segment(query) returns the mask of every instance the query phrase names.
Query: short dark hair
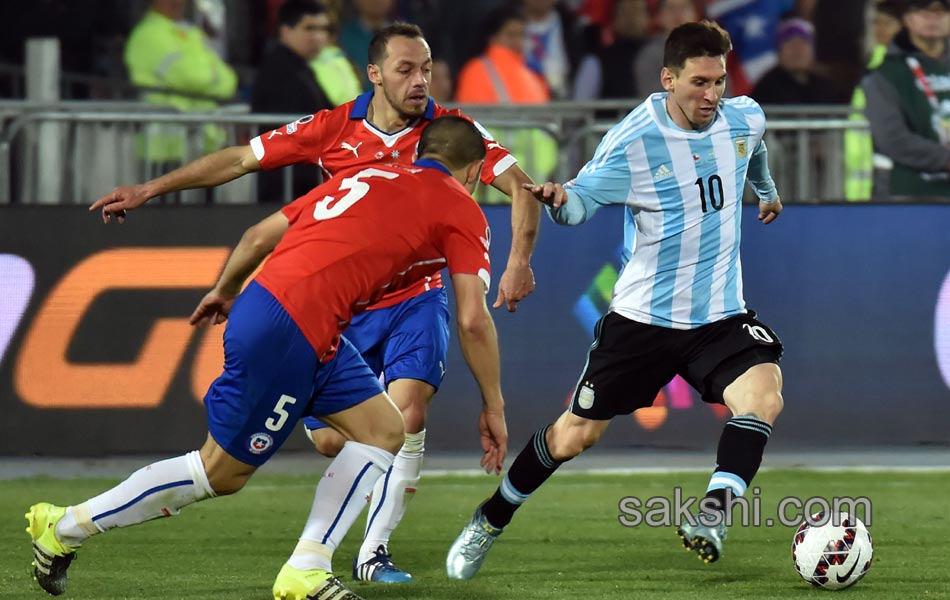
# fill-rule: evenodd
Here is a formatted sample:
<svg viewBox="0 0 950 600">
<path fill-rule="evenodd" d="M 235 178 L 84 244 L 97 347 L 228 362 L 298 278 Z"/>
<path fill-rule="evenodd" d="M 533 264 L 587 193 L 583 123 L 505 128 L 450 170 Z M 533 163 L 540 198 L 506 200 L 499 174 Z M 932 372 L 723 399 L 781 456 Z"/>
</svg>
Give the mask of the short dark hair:
<svg viewBox="0 0 950 600">
<path fill-rule="evenodd" d="M 688 59 L 706 56 L 710 57 L 725 56 L 732 48 L 731 38 L 725 30 L 715 23 L 707 20 L 686 23 L 675 28 L 666 39 L 664 50 L 663 66 L 672 70 L 682 69 Z"/>
<path fill-rule="evenodd" d="M 423 32 L 417 25 L 403 22 L 396 22 L 376 32 L 373 37 L 370 43 L 368 53 L 368 58 L 369 64 L 381 65 L 386 56 L 386 47 L 390 39 L 394 37 L 403 37 L 424 39 Z"/>
<path fill-rule="evenodd" d="M 460 169 L 485 158 L 486 153 L 484 139 L 480 131 L 470 120 L 456 116 L 445 116 L 433 120 L 423 130 L 418 147 L 418 154 L 420 158 L 429 157 L 438 158 L 451 170 Z"/>
<path fill-rule="evenodd" d="M 327 13 L 327 9 L 325 5 L 318 0 L 286 0 L 280 7 L 278 11 L 278 25 L 281 26 L 293 27 L 297 26 L 303 17 L 309 15 L 318 15 Z"/>
</svg>

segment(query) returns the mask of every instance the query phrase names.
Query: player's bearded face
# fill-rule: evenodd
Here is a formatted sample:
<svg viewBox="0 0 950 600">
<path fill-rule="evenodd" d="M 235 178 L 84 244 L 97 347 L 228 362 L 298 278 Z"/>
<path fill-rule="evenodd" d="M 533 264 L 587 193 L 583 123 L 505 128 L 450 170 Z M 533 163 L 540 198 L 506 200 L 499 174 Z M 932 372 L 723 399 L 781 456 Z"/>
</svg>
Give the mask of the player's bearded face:
<svg viewBox="0 0 950 600">
<path fill-rule="evenodd" d="M 683 68 L 677 73 L 664 68 L 663 84 L 669 93 L 671 106 L 667 106 L 671 116 L 677 124 L 686 128 L 703 128 L 713 120 L 724 91 L 726 73 L 724 56 L 712 57 L 704 57 L 688 58 Z"/>
<path fill-rule="evenodd" d="M 430 50 L 426 42 L 422 39 L 397 36 L 389 40 L 387 47 L 387 54 L 380 71 L 384 95 L 391 106 L 398 112 L 407 117 L 418 117 L 424 114 L 429 98 L 429 87 L 431 80 L 432 62 Z"/>
</svg>

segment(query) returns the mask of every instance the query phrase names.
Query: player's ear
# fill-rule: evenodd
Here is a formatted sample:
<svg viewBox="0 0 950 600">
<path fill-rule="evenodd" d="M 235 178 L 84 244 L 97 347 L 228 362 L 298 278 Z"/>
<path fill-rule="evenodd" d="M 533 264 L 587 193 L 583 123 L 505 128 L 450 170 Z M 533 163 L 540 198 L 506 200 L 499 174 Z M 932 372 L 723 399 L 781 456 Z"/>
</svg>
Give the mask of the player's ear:
<svg viewBox="0 0 950 600">
<path fill-rule="evenodd" d="M 467 167 L 466 174 L 466 185 L 470 184 L 475 184 L 481 179 L 481 175 L 484 164 L 484 160 L 480 160 L 473 163 Z"/>
<path fill-rule="evenodd" d="M 675 78 L 675 75 L 672 70 L 667 67 L 663 67 L 661 71 L 661 82 L 663 89 L 669 92 L 673 92 L 673 82 Z"/>
<path fill-rule="evenodd" d="M 369 81 L 375 85 L 382 85 L 382 82 L 380 68 L 377 64 L 367 64 L 367 74 Z"/>
</svg>

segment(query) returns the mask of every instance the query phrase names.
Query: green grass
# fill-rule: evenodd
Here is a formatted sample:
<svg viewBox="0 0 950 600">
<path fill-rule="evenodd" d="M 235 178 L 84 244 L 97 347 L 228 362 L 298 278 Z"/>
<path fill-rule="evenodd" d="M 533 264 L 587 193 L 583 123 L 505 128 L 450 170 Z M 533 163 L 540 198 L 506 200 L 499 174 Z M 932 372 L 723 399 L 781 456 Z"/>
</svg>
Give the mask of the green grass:
<svg viewBox="0 0 950 600">
<path fill-rule="evenodd" d="M 618 501 L 625 496 L 670 496 L 674 486 L 683 485 L 685 494 L 701 493 L 708 477 L 701 474 L 586 475 L 564 474 L 553 477 L 523 508 L 493 550 L 481 573 L 471 582 L 449 581 L 444 574 L 444 553 L 476 505 L 496 487 L 498 479 L 486 477 L 427 477 L 391 544 L 398 564 L 412 573 L 417 582 L 406 586 L 353 584 L 354 590 L 369 599 L 518 599 L 584 598 L 601 599 L 816 598 L 828 594 L 798 580 L 789 554 L 792 527 L 732 527 L 722 561 L 707 566 L 683 550 L 672 528 L 622 527 L 618 522 Z M 70 569 L 69 599 L 268 599 L 273 578 L 293 548 L 310 506 L 316 474 L 304 477 L 260 476 L 239 494 L 189 507 L 178 517 L 111 532 L 87 542 Z M 833 473 L 789 470 L 760 473 L 754 484 L 761 487 L 763 516 L 773 516 L 781 496 L 868 496 L 873 502 L 871 531 L 875 544 L 873 565 L 865 579 L 855 587 L 837 594 L 847 598 L 950 598 L 950 578 L 946 564 L 950 554 L 950 477 L 945 473 Z M 23 479 L 0 482 L 0 598 L 30 599 L 47 597 L 29 578 L 31 551 L 22 516 L 31 502 L 44 500 L 66 505 L 90 497 L 114 483 L 108 480 Z M 359 523 L 337 553 L 336 570 L 346 582 L 362 528 Z"/>
</svg>

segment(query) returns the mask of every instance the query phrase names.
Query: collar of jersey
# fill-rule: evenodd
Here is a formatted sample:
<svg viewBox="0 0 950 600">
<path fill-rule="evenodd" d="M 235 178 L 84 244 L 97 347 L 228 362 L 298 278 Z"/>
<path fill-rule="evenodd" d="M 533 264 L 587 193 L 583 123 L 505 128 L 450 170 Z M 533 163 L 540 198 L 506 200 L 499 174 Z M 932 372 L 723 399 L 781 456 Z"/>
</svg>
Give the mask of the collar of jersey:
<svg viewBox="0 0 950 600">
<path fill-rule="evenodd" d="M 445 166 L 441 163 L 433 159 L 425 158 L 416 160 L 413 164 L 413 166 L 417 166 L 425 168 L 431 168 L 439 170 L 448 175 L 451 175 L 451 171 Z"/>
<path fill-rule="evenodd" d="M 370 91 L 360 95 L 355 100 L 349 115 L 349 119 L 366 119 L 368 111 L 374 92 Z M 431 96 L 428 100 L 427 106 L 423 118 L 430 120 L 433 118 L 435 110 L 435 103 Z"/>
</svg>

